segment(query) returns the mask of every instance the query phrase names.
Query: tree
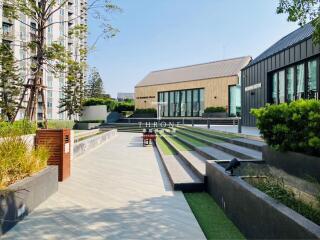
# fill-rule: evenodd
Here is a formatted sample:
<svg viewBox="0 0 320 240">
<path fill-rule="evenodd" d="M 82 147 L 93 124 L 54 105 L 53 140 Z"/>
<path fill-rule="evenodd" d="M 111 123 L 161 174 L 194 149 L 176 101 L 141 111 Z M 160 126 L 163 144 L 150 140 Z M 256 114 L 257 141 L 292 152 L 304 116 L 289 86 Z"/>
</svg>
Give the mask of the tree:
<svg viewBox="0 0 320 240">
<path fill-rule="evenodd" d="M 45 86 L 43 78 L 44 71 L 50 71 L 57 75 L 67 71 L 71 53 L 61 44 L 57 42 L 48 45 L 46 39 L 46 35 L 48 28 L 58 24 L 68 23 L 84 16 L 87 13 L 84 11 L 67 20 L 61 19 L 57 21 L 53 21 L 53 15 L 68 5 L 68 0 L 4 0 L 4 5 L 6 6 L 4 14 L 10 18 L 17 20 L 28 28 L 34 33 L 33 38 L 27 45 L 28 50 L 36 53 L 31 58 L 33 62 L 32 66 L 32 77 L 28 80 L 19 103 L 19 108 L 21 108 L 23 99 L 28 92 L 28 103 L 25 112 L 25 119 L 37 121 L 37 115 L 38 101 L 39 97 L 45 99 Z M 108 22 L 109 12 L 120 9 L 108 0 L 93 0 L 87 7 L 87 11 L 93 11 L 94 17 L 100 21 L 103 29 L 101 36 L 111 37 L 117 32 Z M 85 35 L 88 27 L 84 24 L 75 25 L 74 29 L 68 33 L 71 35 Z M 29 23 L 20 19 L 21 14 L 25 15 L 31 19 L 35 24 Z M 43 117 L 45 124 L 47 128 L 46 104 L 43 104 Z M 86 49 L 80 49 L 80 51 L 86 51 Z"/>
<path fill-rule="evenodd" d="M 1 117 L 6 120 L 10 121 L 14 118 L 16 110 L 19 104 L 19 96 L 21 92 L 22 86 L 22 80 L 18 74 L 18 69 L 16 65 L 13 52 L 9 45 L 5 43 L 0 43 L 0 68 L 1 66 L 0 73 L 0 101 Z"/>
<path fill-rule="evenodd" d="M 313 35 L 313 42 L 316 44 L 320 44 L 320 17 L 319 13 L 320 9 L 320 1 L 318 0 L 280 0 L 277 10 L 278 15 L 279 14 L 288 14 L 288 16 L 287 20 L 291 22 L 297 22 L 301 26 L 305 25 L 307 22 L 311 22 L 315 29 Z"/>
<path fill-rule="evenodd" d="M 93 68 L 87 85 L 87 97 L 92 98 L 97 98 L 102 97 L 104 93 L 103 82 L 101 77 L 100 74 L 96 68 Z"/>
<path fill-rule="evenodd" d="M 82 71 L 85 66 L 85 64 L 84 63 L 80 63 L 76 61 L 70 60 L 69 65 L 66 85 L 63 89 L 64 94 L 64 98 L 61 101 L 59 106 L 60 110 L 60 113 L 65 112 L 67 112 L 68 118 L 71 120 L 73 116 L 78 116 L 81 114 L 84 98 L 84 82 L 83 71 Z"/>
</svg>

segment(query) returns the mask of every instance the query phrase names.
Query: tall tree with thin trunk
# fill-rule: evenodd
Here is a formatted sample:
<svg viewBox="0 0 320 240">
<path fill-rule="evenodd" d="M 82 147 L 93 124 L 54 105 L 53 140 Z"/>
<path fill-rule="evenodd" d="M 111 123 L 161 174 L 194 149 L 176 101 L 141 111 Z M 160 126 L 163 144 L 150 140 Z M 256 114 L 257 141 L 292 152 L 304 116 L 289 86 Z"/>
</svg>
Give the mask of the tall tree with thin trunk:
<svg viewBox="0 0 320 240">
<path fill-rule="evenodd" d="M 62 45 L 57 42 L 50 45 L 47 44 L 46 35 L 48 28 L 56 24 L 65 23 L 78 19 L 84 16 L 86 12 L 78 14 L 71 19 L 58 21 L 52 21 L 53 15 L 67 6 L 69 0 L 63 0 L 59 1 L 55 0 L 4 0 L 6 15 L 9 17 L 17 20 L 28 28 L 34 33 L 33 39 L 26 45 L 30 51 L 35 53 L 32 57 L 33 62 L 32 67 L 32 75 L 26 84 L 20 101 L 19 108 L 21 108 L 23 99 L 28 92 L 28 102 L 25 111 L 25 119 L 37 121 L 38 102 L 39 98 L 45 99 L 45 92 L 44 71 L 50 71 L 57 75 L 57 74 L 67 71 L 71 53 Z M 108 0 L 92 0 L 92 2 L 88 4 L 87 9 L 88 12 L 92 11 L 95 18 L 100 19 L 102 28 L 103 28 L 101 36 L 113 36 L 116 31 L 108 22 L 109 11 L 118 10 L 118 7 L 114 5 Z M 73 27 L 81 34 L 86 34 L 87 27 L 82 24 Z M 34 25 L 30 24 L 26 21 L 21 20 L 20 15 L 23 14 L 30 18 L 36 24 Z M 43 104 L 43 117 L 45 124 L 47 128 L 46 104 Z"/>
<path fill-rule="evenodd" d="M 94 98 L 98 98 L 103 96 L 104 92 L 103 82 L 101 77 L 100 74 L 96 68 L 93 68 L 87 85 L 87 97 Z"/>
<path fill-rule="evenodd" d="M 287 14 L 288 16 L 287 20 L 291 22 L 296 22 L 301 26 L 305 25 L 306 23 L 311 22 L 315 29 L 313 35 L 313 40 L 315 44 L 320 44 L 320 1 L 318 0 L 280 0 L 277 9 L 277 13 L 280 14 Z"/>
<path fill-rule="evenodd" d="M 9 120 L 7 121 L 12 121 L 14 117 L 19 104 L 19 95 L 21 94 L 22 86 L 23 82 L 18 73 L 19 71 L 14 58 L 14 54 L 12 50 L 8 44 L 2 43 L 0 45 L 0 103 L 1 115 L 2 119 Z"/>
</svg>

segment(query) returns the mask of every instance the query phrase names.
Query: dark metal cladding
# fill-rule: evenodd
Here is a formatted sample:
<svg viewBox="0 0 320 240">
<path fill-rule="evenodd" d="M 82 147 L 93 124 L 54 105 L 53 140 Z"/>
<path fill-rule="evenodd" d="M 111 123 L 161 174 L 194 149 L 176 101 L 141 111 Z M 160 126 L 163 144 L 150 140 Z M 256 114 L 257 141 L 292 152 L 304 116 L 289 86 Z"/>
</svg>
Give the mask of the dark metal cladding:
<svg viewBox="0 0 320 240">
<path fill-rule="evenodd" d="M 320 61 L 320 47 L 313 44 L 312 40 L 313 26 L 309 23 L 286 36 L 273 45 L 250 63 L 249 65 L 242 69 L 241 73 L 242 119 L 242 124 L 245 126 L 255 126 L 256 122 L 254 117 L 250 113 L 251 108 L 257 108 L 265 106 L 266 103 L 271 103 L 272 85 L 272 73 L 278 70 L 282 70 L 300 63 L 308 61 L 310 59 L 318 59 L 317 64 L 317 78 L 318 92 L 320 87 L 319 79 L 320 73 L 319 69 Z"/>
</svg>

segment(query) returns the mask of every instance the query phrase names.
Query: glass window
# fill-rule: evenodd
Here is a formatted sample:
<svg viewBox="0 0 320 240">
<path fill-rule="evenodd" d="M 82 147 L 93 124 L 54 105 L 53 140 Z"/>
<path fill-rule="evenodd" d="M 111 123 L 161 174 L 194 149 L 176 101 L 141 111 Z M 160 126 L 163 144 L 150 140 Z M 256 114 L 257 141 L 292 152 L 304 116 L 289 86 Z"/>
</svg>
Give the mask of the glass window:
<svg viewBox="0 0 320 240">
<path fill-rule="evenodd" d="M 308 91 L 308 98 L 314 98 L 316 97 L 317 89 L 317 61 L 315 60 L 308 62 L 308 77 L 307 81 Z"/>
<path fill-rule="evenodd" d="M 176 117 L 180 116 L 180 93 L 181 92 L 177 91 L 175 93 L 175 116 L 178 116 Z"/>
<path fill-rule="evenodd" d="M 168 92 L 164 92 L 164 102 L 168 103 L 165 105 L 164 106 L 164 115 L 165 117 L 169 116 L 169 112 L 168 109 L 169 111 L 168 105 L 169 107 L 168 96 Z"/>
<path fill-rule="evenodd" d="M 175 109 L 174 98 L 174 92 L 169 92 L 169 116 L 172 117 L 174 116 Z"/>
<path fill-rule="evenodd" d="M 230 86 L 229 91 L 229 116 L 233 117 L 240 116 L 241 110 L 241 87 L 238 85 L 234 86 Z"/>
<path fill-rule="evenodd" d="M 287 69 L 287 101 L 289 101 L 289 102 L 294 100 L 294 69 L 295 68 L 291 67 Z"/>
<path fill-rule="evenodd" d="M 283 70 L 284 71 L 280 71 L 279 74 L 278 78 L 279 84 L 279 102 L 281 103 L 285 102 L 285 71 Z"/>
<path fill-rule="evenodd" d="M 298 64 L 296 71 L 297 69 L 297 87 L 296 85 L 297 91 L 297 99 L 303 98 L 304 96 L 305 89 L 304 74 L 304 64 L 300 64 L 299 66 Z"/>
<path fill-rule="evenodd" d="M 186 102 L 185 104 L 186 100 L 186 93 L 185 91 L 181 91 L 180 96 L 181 94 L 181 99 L 180 106 L 181 116 L 185 116 L 186 114 Z"/>
<path fill-rule="evenodd" d="M 190 117 L 191 115 L 192 117 L 192 104 L 191 106 L 192 102 L 192 90 L 188 90 L 187 93 L 187 97 L 186 106 L 187 106 L 186 110 L 187 108 L 186 112 L 186 116 Z"/>
<path fill-rule="evenodd" d="M 194 117 L 199 116 L 199 91 L 200 90 L 196 89 L 194 90 L 193 91 L 193 115 Z"/>
<path fill-rule="evenodd" d="M 199 91 L 200 95 L 200 109 L 199 114 L 201 117 L 204 112 L 204 89 L 200 89 L 200 93 Z"/>
<path fill-rule="evenodd" d="M 278 103 L 278 73 L 274 73 L 273 75 L 272 82 L 272 102 L 276 104 Z"/>
<path fill-rule="evenodd" d="M 49 90 L 47 91 L 48 97 L 48 98 L 52 98 L 53 95 L 51 90 Z"/>
</svg>

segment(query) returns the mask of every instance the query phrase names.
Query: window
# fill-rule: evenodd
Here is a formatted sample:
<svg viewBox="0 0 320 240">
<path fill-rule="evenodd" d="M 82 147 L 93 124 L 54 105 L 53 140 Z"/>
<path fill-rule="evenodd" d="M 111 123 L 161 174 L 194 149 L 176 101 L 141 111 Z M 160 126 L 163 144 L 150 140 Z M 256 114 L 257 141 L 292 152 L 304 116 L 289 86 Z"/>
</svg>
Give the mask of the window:
<svg viewBox="0 0 320 240">
<path fill-rule="evenodd" d="M 199 116 L 199 91 L 200 90 L 196 89 L 194 90 L 193 91 L 193 115 L 194 117 Z"/>
<path fill-rule="evenodd" d="M 291 67 L 287 69 L 287 101 L 289 102 L 294 100 L 294 69 L 295 68 Z"/>
<path fill-rule="evenodd" d="M 48 90 L 47 92 L 48 98 L 52 98 L 53 94 L 52 95 L 52 90 Z"/>
<path fill-rule="evenodd" d="M 278 103 L 278 73 L 274 73 L 272 77 L 272 102 L 276 104 Z"/>
<path fill-rule="evenodd" d="M 164 106 L 164 115 L 165 117 L 169 116 L 169 104 L 168 100 L 169 102 L 168 94 L 170 93 L 166 92 L 164 94 L 164 102 L 168 103 Z"/>
<path fill-rule="evenodd" d="M 174 116 L 175 109 L 174 98 L 174 92 L 170 92 L 169 95 L 169 109 L 170 113 L 169 111 L 169 116 L 172 117 Z"/>
<path fill-rule="evenodd" d="M 191 117 L 192 115 L 192 104 L 191 106 L 192 102 L 192 90 L 188 90 L 187 93 L 187 98 L 186 105 L 187 107 L 186 116 Z"/>
<path fill-rule="evenodd" d="M 186 93 L 185 91 L 181 91 L 181 101 L 180 108 L 181 116 L 185 116 L 186 114 L 186 102 L 185 104 L 186 100 Z"/>
<path fill-rule="evenodd" d="M 306 96 L 310 99 L 311 98 L 316 98 L 317 94 L 317 61 L 315 60 L 308 62 L 308 71 L 307 88 L 308 86 L 307 93 L 308 95 Z"/>
<path fill-rule="evenodd" d="M 278 78 L 279 84 L 279 101 L 280 103 L 284 103 L 285 101 L 285 71 L 283 70 L 284 71 L 280 71 L 279 74 Z"/>
<path fill-rule="evenodd" d="M 200 89 L 200 109 L 199 114 L 201 117 L 204 112 L 204 89 Z"/>
<path fill-rule="evenodd" d="M 47 103 L 47 107 L 50 108 L 52 108 L 53 105 L 51 101 L 48 101 Z"/>
<path fill-rule="evenodd" d="M 175 91 L 175 116 L 180 116 L 180 93 L 179 91 Z"/>
<path fill-rule="evenodd" d="M 3 30 L 3 34 L 7 34 L 11 32 L 11 24 L 5 23 L 3 21 L 2 26 Z"/>
<path fill-rule="evenodd" d="M 305 94 L 304 95 L 305 90 L 304 75 L 304 64 L 300 64 L 299 66 L 298 64 L 296 71 L 297 69 L 297 82 L 296 86 L 297 90 L 297 99 L 303 98 Z"/>
</svg>

